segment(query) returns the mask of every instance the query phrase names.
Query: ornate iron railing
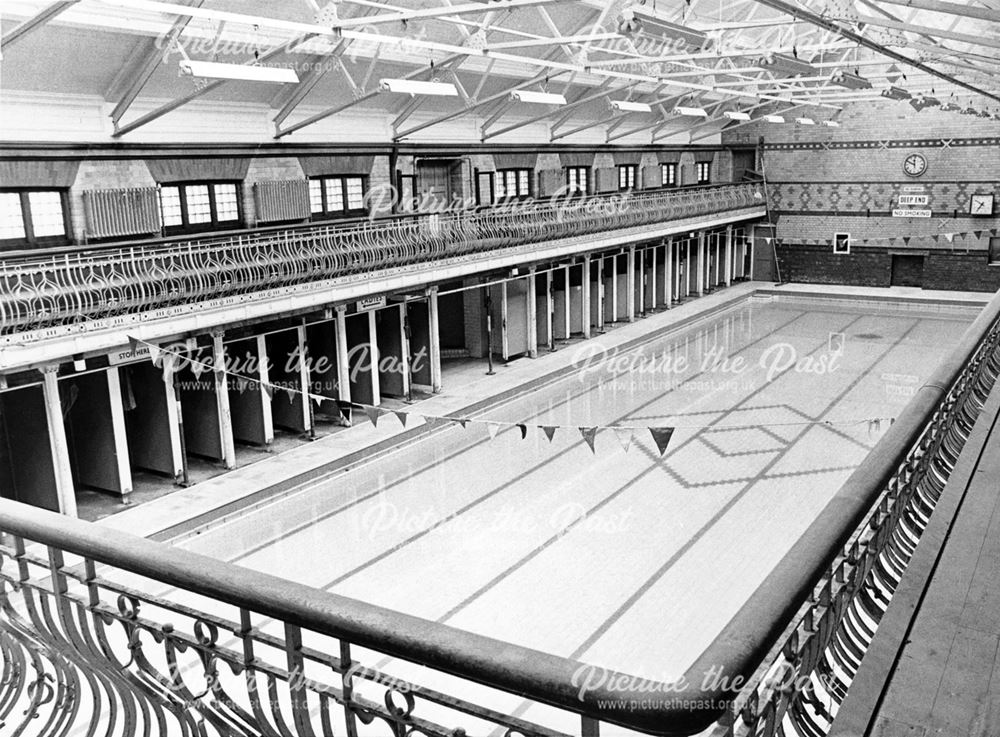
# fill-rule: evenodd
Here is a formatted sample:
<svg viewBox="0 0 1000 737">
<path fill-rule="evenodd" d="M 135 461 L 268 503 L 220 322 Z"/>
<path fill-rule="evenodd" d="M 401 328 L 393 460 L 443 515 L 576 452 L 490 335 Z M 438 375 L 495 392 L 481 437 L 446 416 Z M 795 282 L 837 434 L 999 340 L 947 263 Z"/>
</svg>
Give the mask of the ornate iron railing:
<svg viewBox="0 0 1000 737">
<path fill-rule="evenodd" d="M 680 680 L 664 684 L 601 669 L 373 606 L 165 545 L 6 500 L 0 500 L 0 660 L 0 722 L 14 734 L 62 734 L 83 724 L 87 734 L 356 735 L 596 735 L 602 722 L 658 735 L 690 735 L 716 724 L 723 735 L 822 735 L 834 714 L 970 430 L 1000 372 L 1000 294 L 969 329 L 956 350 L 920 390 L 896 422 L 788 554 Z"/>
<path fill-rule="evenodd" d="M 309 282 L 368 273 L 523 245 L 641 227 L 656 223 L 764 205 L 763 189 L 757 184 L 743 183 L 707 188 L 627 194 L 611 197 L 521 202 L 511 206 L 364 222 L 341 226 L 319 226 L 145 246 L 133 246 L 70 251 L 54 256 L 0 263 L 0 334 L 16 333 L 228 297 L 235 297 Z"/>
</svg>

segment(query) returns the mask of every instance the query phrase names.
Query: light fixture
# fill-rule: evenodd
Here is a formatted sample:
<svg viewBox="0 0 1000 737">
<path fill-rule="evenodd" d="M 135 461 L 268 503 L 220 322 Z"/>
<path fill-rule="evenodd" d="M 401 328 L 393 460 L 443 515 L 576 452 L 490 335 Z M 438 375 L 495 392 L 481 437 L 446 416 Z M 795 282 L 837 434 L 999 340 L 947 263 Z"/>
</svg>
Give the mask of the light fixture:
<svg viewBox="0 0 1000 737">
<path fill-rule="evenodd" d="M 299 79 L 294 70 L 289 68 L 225 63 L 183 59 L 179 62 L 182 73 L 195 77 L 281 83 L 298 83 Z"/>
<path fill-rule="evenodd" d="M 452 83 L 433 82 L 416 80 L 386 78 L 379 81 L 379 91 L 417 95 L 448 96 L 458 96 L 458 91 Z"/>
<path fill-rule="evenodd" d="M 708 112 L 701 108 L 682 106 L 676 106 L 673 111 L 675 115 L 680 115 L 696 117 L 701 117 L 708 118 Z"/>
<path fill-rule="evenodd" d="M 910 100 L 910 105 L 918 112 L 930 107 L 936 107 L 941 105 L 941 101 L 936 98 L 928 96 L 920 96 Z"/>
<path fill-rule="evenodd" d="M 772 123 L 785 123 L 785 118 L 780 115 L 771 114 L 762 116 L 762 118 L 765 122 Z"/>
<path fill-rule="evenodd" d="M 680 41 L 690 47 L 702 48 L 708 40 L 708 35 L 704 32 L 669 22 L 640 7 L 633 7 L 625 10 L 618 19 L 618 32 L 624 36 L 631 36 L 637 31 L 666 40 Z"/>
<path fill-rule="evenodd" d="M 814 126 L 816 122 L 812 119 L 807 117 L 802 117 L 800 118 L 796 118 L 796 123 L 803 125 L 810 126 Z"/>
<path fill-rule="evenodd" d="M 744 112 L 736 111 L 727 111 L 722 114 L 726 117 L 731 120 L 746 121 L 750 121 L 751 117 L 748 113 Z"/>
<path fill-rule="evenodd" d="M 783 54 L 771 53 L 758 59 L 757 65 L 775 73 L 779 73 L 785 76 L 792 76 L 809 75 L 816 72 L 816 68 L 807 62 L 800 60 L 796 57 Z"/>
<path fill-rule="evenodd" d="M 831 83 L 849 89 L 871 89 L 872 85 L 870 81 L 856 74 L 843 70 L 836 70 L 830 78 Z"/>
<path fill-rule="evenodd" d="M 541 92 L 526 90 L 515 90 L 510 93 L 510 100 L 526 103 L 557 105 L 563 105 L 567 104 L 564 96 L 559 94 Z"/>
<path fill-rule="evenodd" d="M 886 98 L 894 100 L 908 100 L 912 98 L 912 95 L 907 90 L 892 85 L 890 88 L 881 92 L 881 95 Z"/>
<path fill-rule="evenodd" d="M 645 103 L 630 101 L 611 100 L 610 103 L 612 108 L 617 110 L 633 112 L 652 112 L 651 106 Z"/>
<path fill-rule="evenodd" d="M 833 128 L 841 127 L 841 123 L 837 121 L 833 120 L 823 120 L 823 125 Z"/>
</svg>

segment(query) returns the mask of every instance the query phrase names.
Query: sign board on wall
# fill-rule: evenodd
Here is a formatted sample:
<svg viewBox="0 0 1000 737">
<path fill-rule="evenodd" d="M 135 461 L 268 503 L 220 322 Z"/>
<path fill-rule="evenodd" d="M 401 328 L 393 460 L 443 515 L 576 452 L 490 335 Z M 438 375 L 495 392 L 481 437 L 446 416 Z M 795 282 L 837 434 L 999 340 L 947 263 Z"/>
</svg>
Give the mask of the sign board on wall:
<svg viewBox="0 0 1000 737">
<path fill-rule="evenodd" d="M 898 199 L 897 206 L 899 207 L 921 205 L 926 206 L 929 201 L 929 196 L 925 194 L 918 195 L 914 194 L 908 195 L 900 195 Z"/>
<path fill-rule="evenodd" d="M 892 217 L 907 218 L 932 218 L 932 211 L 928 209 L 892 209 Z"/>
<path fill-rule="evenodd" d="M 135 350 L 128 348 L 113 351 L 108 354 L 108 360 L 110 365 L 118 365 L 137 361 L 149 358 L 150 352 L 149 345 L 136 345 Z"/>
<path fill-rule="evenodd" d="M 383 294 L 382 296 L 372 297 L 367 297 L 357 301 L 356 308 L 358 312 L 368 311 L 378 309 L 386 306 L 386 298 Z"/>
</svg>

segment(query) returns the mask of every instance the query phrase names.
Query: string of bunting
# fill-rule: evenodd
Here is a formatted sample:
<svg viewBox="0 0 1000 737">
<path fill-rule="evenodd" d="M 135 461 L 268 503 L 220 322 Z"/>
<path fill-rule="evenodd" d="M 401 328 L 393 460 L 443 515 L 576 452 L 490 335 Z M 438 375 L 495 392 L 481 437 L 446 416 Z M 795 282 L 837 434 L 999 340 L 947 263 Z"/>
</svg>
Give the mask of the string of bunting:
<svg viewBox="0 0 1000 737">
<path fill-rule="evenodd" d="M 432 429 L 450 424 L 466 428 L 469 424 L 485 426 L 491 440 L 496 438 L 502 429 L 517 429 L 522 440 L 527 438 L 529 430 L 540 431 L 551 443 L 559 430 L 577 432 L 594 454 L 597 435 L 602 432 L 612 432 L 625 452 L 629 451 L 637 432 L 648 432 L 662 457 L 668 448 L 676 429 L 751 429 L 748 425 L 698 424 L 675 424 L 668 426 L 597 425 L 587 426 L 556 424 L 542 424 L 438 415 L 430 415 L 423 412 L 395 409 L 388 410 L 378 406 L 337 399 L 296 388 L 262 381 L 258 378 L 244 376 L 225 368 L 221 369 L 178 352 L 162 348 L 155 344 L 129 336 L 131 349 L 134 355 L 139 345 L 147 346 L 151 362 L 162 367 L 164 383 L 172 383 L 179 359 L 189 364 L 197 380 L 204 373 L 217 371 L 236 379 L 239 391 L 260 384 L 270 400 L 276 391 L 287 392 L 290 403 L 298 394 L 319 404 L 330 402 L 337 406 L 339 414 L 348 425 L 352 425 L 354 412 L 360 412 L 377 428 L 379 418 L 387 414 L 393 414 L 404 428 L 410 418 L 420 418 Z M 768 423 L 767 427 L 799 427 L 816 425 L 835 426 L 853 426 L 867 424 L 869 435 L 880 431 L 883 422 L 894 423 L 895 418 L 876 417 L 859 420 L 834 421 L 830 420 L 794 421 Z"/>
<path fill-rule="evenodd" d="M 943 239 L 952 245 L 957 238 L 966 239 L 971 236 L 977 241 L 981 240 L 984 236 L 992 238 L 997 236 L 1000 230 L 995 228 L 960 232 L 947 232 L 936 234 L 922 234 L 907 236 L 887 236 L 859 239 L 852 239 L 853 245 L 866 245 L 876 243 L 887 243 L 891 246 L 900 243 L 907 245 L 914 240 L 929 239 L 938 244 Z M 795 239 L 771 237 L 763 237 L 764 244 L 769 245 L 773 242 L 777 245 L 784 245 L 788 243 L 807 245 L 832 245 L 833 241 L 829 239 Z"/>
</svg>

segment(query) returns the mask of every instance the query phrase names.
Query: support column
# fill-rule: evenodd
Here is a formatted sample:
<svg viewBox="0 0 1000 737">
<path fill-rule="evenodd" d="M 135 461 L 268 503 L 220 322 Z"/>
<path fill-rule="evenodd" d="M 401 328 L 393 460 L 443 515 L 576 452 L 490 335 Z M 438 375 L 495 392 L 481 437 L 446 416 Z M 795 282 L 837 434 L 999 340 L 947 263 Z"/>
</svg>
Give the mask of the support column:
<svg viewBox="0 0 1000 737">
<path fill-rule="evenodd" d="M 309 366 L 307 358 L 308 354 L 307 341 L 307 330 L 305 324 L 301 324 L 297 328 L 298 369 L 299 385 L 302 392 L 302 416 L 303 426 L 306 432 L 312 432 L 312 398 L 310 394 L 311 382 Z"/>
<path fill-rule="evenodd" d="M 750 266 L 749 277 L 752 281 L 754 278 L 755 250 L 755 236 L 752 225 L 749 238 L 749 253 L 750 251 L 749 262 Z"/>
<path fill-rule="evenodd" d="M 260 335 L 255 338 L 258 358 L 258 376 L 260 383 L 259 387 L 263 432 L 265 444 L 270 445 L 274 438 L 274 431 L 271 398 L 267 388 L 269 383 L 269 366 L 266 345 L 266 335 Z"/>
<path fill-rule="evenodd" d="M 721 270 L 722 255 L 721 250 L 722 246 L 720 242 L 719 234 L 713 234 L 714 252 L 715 259 L 714 257 L 715 266 L 712 286 L 714 288 L 720 285 L 724 279 L 721 278 Z"/>
<path fill-rule="evenodd" d="M 583 256 L 582 275 L 582 287 L 581 304 L 583 336 L 586 339 L 591 337 L 591 257 L 588 253 Z"/>
<path fill-rule="evenodd" d="M 373 406 L 381 405 L 379 367 L 380 359 L 377 340 L 377 332 L 376 315 L 374 309 L 367 312 L 369 331 L 369 352 L 371 364 L 371 368 L 372 400 Z"/>
<path fill-rule="evenodd" d="M 398 304 L 398 321 L 400 337 L 401 350 L 403 397 L 411 397 L 411 347 L 406 305 L 405 302 Z"/>
<path fill-rule="evenodd" d="M 213 349 L 213 369 L 215 385 L 215 391 L 219 422 L 220 439 L 224 465 L 228 470 L 236 467 L 235 449 L 227 380 L 225 369 L 226 365 L 225 350 L 222 331 L 212 331 Z M 302 403 L 307 404 L 307 400 Z"/>
<path fill-rule="evenodd" d="M 728 225 L 726 231 L 725 256 L 725 286 L 731 286 L 733 277 L 733 267 L 734 263 L 733 254 L 733 230 L 732 225 Z"/>
<path fill-rule="evenodd" d="M 571 294 L 572 290 L 571 285 L 571 271 L 570 266 L 564 266 L 564 286 L 565 290 L 564 297 L 562 318 L 564 327 L 564 334 L 569 341 L 571 335 Z"/>
<path fill-rule="evenodd" d="M 432 391 L 437 394 L 442 388 L 441 354 L 439 320 L 438 286 L 427 288 L 428 307 L 430 356 L 429 355 Z M 338 337 L 340 332 L 338 328 Z"/>
<path fill-rule="evenodd" d="M 546 281 L 545 298 L 546 304 L 545 308 L 546 324 L 547 346 L 550 351 L 555 350 L 553 310 L 553 270 L 550 268 L 546 273 Z"/>
<path fill-rule="evenodd" d="M 627 299 L 627 318 L 630 323 L 636 321 L 635 302 L 635 294 L 636 290 L 635 277 L 635 269 L 636 247 L 633 245 L 628 247 L 627 260 L 627 269 L 628 269 L 626 281 Z"/>
<path fill-rule="evenodd" d="M 604 312 L 606 300 L 604 278 L 604 257 L 599 255 L 597 262 L 597 299 L 598 303 L 596 312 L 597 316 L 597 327 L 599 331 L 603 331 L 605 326 L 605 321 Z"/>
<path fill-rule="evenodd" d="M 658 305 L 657 274 L 657 257 L 658 247 L 654 245 L 651 249 L 651 264 L 649 273 L 650 277 L 649 289 L 651 296 L 650 305 L 651 303 L 651 311 L 655 311 Z"/>
<path fill-rule="evenodd" d="M 124 408 L 122 397 L 120 372 L 118 367 L 112 365 L 106 373 L 114 443 L 117 472 L 122 496 L 127 503 L 128 496 L 133 490 L 130 458 Z"/>
<path fill-rule="evenodd" d="M 687 238 L 685 248 L 686 249 L 685 264 L 683 272 L 683 298 L 689 297 L 691 292 L 691 242 L 690 238 Z"/>
<path fill-rule="evenodd" d="M 617 268 L 618 258 L 617 253 L 611 257 L 612 272 L 611 273 L 611 284 L 612 292 L 610 297 L 611 303 L 611 312 L 612 322 L 618 322 L 618 289 Z"/>
<path fill-rule="evenodd" d="M 671 310 L 673 297 L 673 245 L 673 237 L 668 237 L 665 242 L 665 273 L 664 277 L 665 297 L 665 307 Z"/>
<path fill-rule="evenodd" d="M 696 285 L 697 294 L 699 297 L 704 296 L 705 292 L 706 267 L 705 262 L 706 248 L 704 231 L 699 231 L 698 238 L 697 254 L 698 262 Z"/>
<path fill-rule="evenodd" d="M 503 281 L 500 285 L 500 305 L 499 318 L 501 337 L 501 355 L 504 361 L 508 361 L 510 354 L 508 334 L 508 295 L 507 282 Z"/>
<path fill-rule="evenodd" d="M 336 315 L 336 346 L 338 386 L 338 398 L 342 401 L 351 401 L 350 382 L 350 371 L 348 355 L 346 320 L 346 306 L 340 305 L 335 307 Z"/>
<path fill-rule="evenodd" d="M 537 348 L 538 338 L 536 280 L 536 267 L 530 266 L 528 272 L 527 283 L 528 287 L 526 295 L 527 305 L 527 328 L 528 354 L 530 358 L 537 358 Z"/>
<path fill-rule="evenodd" d="M 58 383 L 58 365 L 46 365 L 41 370 L 43 377 L 43 395 L 49 435 L 49 439 L 59 510 L 63 514 L 73 517 L 78 516 L 70 460 Z"/>
</svg>

